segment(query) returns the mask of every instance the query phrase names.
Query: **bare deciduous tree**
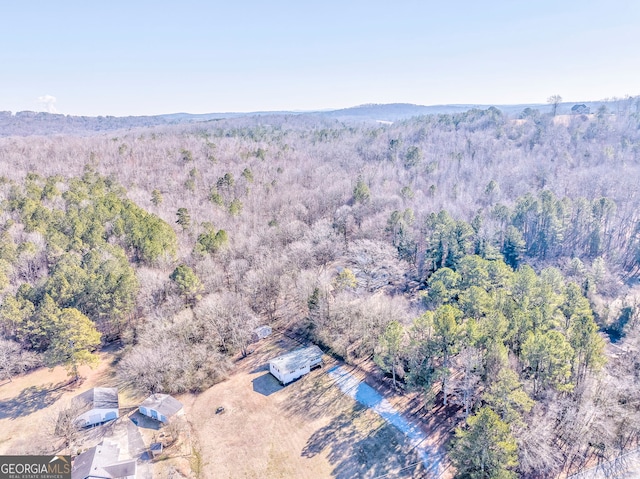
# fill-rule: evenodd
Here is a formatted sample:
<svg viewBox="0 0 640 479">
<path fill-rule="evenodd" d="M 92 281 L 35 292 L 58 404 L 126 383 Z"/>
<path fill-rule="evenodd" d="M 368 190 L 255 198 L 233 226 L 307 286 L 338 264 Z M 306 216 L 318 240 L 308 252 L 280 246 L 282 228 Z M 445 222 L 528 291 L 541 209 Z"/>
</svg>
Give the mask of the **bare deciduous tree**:
<svg viewBox="0 0 640 479">
<path fill-rule="evenodd" d="M 556 117 L 558 105 L 562 102 L 562 98 L 560 95 L 556 94 L 551 96 L 547 99 L 547 103 L 551 104 L 552 106 L 552 116 Z"/>
<path fill-rule="evenodd" d="M 51 434 L 54 438 L 61 439 L 63 442 L 65 450 L 66 449 L 71 451 L 79 438 L 80 426 L 77 419 L 77 409 L 69 404 L 63 407 L 53 411 L 50 418 L 51 426 Z"/>
</svg>

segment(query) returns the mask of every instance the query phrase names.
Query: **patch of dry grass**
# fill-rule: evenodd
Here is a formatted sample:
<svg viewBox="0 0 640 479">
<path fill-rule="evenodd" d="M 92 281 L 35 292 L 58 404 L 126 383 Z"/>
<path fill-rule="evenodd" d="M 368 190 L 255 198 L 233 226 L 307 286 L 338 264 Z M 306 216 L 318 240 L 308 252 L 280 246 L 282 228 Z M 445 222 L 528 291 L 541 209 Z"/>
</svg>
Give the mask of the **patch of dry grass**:
<svg viewBox="0 0 640 479">
<path fill-rule="evenodd" d="M 34 454 L 57 451 L 61 447 L 51 434 L 57 411 L 68 403 L 76 395 L 95 386 L 110 386 L 114 380 L 112 372 L 113 351 L 100 352 L 100 364 L 94 369 L 84 366 L 80 368 L 81 381 L 70 383 L 65 368 L 57 367 L 52 370 L 41 368 L 24 375 L 16 377 L 10 382 L 6 381 L 0 385 L 0 454 Z"/>
<path fill-rule="evenodd" d="M 202 477 L 210 479 L 246 478 L 275 479 L 294 477 L 311 479 L 331 477 L 350 479 L 356 477 L 371 478 L 388 473 L 397 478 L 420 477 L 419 465 L 402 469 L 420 461 L 402 434 L 375 414 L 341 393 L 326 372 L 330 365 L 321 368 L 285 387 L 265 387 L 270 377 L 265 365 L 269 358 L 300 346 L 284 337 L 261 345 L 248 357 L 238 362 L 237 368 L 229 379 L 198 395 L 183 395 L 182 399 L 203 453 Z M 225 408 L 225 413 L 216 415 L 215 410 L 219 405 Z"/>
</svg>

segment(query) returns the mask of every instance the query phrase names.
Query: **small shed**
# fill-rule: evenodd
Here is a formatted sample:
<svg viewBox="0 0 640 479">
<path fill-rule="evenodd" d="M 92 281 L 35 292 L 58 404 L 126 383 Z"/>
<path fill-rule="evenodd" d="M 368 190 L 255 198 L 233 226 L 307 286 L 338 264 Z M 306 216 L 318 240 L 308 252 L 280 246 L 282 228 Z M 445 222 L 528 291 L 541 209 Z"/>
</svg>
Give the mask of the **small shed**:
<svg viewBox="0 0 640 479">
<path fill-rule="evenodd" d="M 314 345 L 293 351 L 277 357 L 269 361 L 269 365 L 270 373 L 280 381 L 284 385 L 289 383 L 310 372 L 312 368 L 322 365 L 322 351 L 318 346 Z"/>
<path fill-rule="evenodd" d="M 271 335 L 272 333 L 272 329 L 270 326 L 266 325 L 262 325 L 254 329 L 252 333 L 252 342 L 257 342 L 262 339 Z"/>
<path fill-rule="evenodd" d="M 76 421 L 80 427 L 85 427 L 95 425 L 119 418 L 119 411 L 118 392 L 117 388 L 105 388 L 95 387 L 76 396 L 72 399 L 72 405 L 78 414 Z"/>
<path fill-rule="evenodd" d="M 168 394 L 154 394 L 146 398 L 144 402 L 140 404 L 139 409 L 140 413 L 146 416 L 150 417 L 163 423 L 169 423 L 173 417 L 182 416 L 184 412 L 182 403 Z"/>
</svg>

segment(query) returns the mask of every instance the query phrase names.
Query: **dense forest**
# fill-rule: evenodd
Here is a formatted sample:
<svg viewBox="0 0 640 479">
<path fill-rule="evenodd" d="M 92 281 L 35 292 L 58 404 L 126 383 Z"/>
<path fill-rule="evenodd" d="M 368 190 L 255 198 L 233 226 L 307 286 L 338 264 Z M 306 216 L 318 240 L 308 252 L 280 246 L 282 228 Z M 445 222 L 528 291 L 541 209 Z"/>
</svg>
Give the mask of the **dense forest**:
<svg viewBox="0 0 640 479">
<path fill-rule="evenodd" d="M 417 117 L 388 124 L 357 123 L 306 115 L 275 115 L 143 128 L 85 136 L 6 137 L 0 140 L 0 374 L 9 377 L 37 366 L 63 364 L 75 375 L 80 364 L 92 364 L 99 346 L 118 340 L 122 345 L 118 367 L 119 380 L 145 392 L 202 391 L 230 372 L 232 355 L 246 353 L 253 327 L 265 323 L 303 335 L 347 362 L 374 361 L 399 391 L 418 391 L 426 409 L 443 403 L 456 417 L 449 458 L 461 477 L 549 477 L 613 459 L 639 446 L 640 434 L 640 349 L 638 289 L 640 262 L 640 98 L 630 98 L 588 115 L 557 115 L 528 108 L 514 117 L 495 108 Z"/>
</svg>

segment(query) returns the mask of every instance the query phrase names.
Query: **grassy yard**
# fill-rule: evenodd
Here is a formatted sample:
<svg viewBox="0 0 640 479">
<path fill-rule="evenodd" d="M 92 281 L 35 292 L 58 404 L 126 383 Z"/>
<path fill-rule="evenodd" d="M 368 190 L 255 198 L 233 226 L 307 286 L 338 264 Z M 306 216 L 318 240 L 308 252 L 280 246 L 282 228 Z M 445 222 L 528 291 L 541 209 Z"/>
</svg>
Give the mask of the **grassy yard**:
<svg viewBox="0 0 640 479">
<path fill-rule="evenodd" d="M 192 474 L 205 479 L 271 479 L 295 477 L 300 479 L 335 478 L 339 479 L 388 477 L 401 478 L 421 477 L 420 459 L 403 435 L 379 416 L 343 394 L 326 373 L 332 362 L 284 388 L 268 372 L 267 363 L 270 358 L 300 346 L 289 338 L 277 337 L 262 341 L 248 357 L 239 360 L 229 379 L 201 393 L 176 396 L 185 404 L 186 417 L 190 424 L 190 447 L 182 447 L 178 456 L 152 463 L 152 477 L 169 477 L 178 472 L 183 475 Z M 96 369 L 82 368 L 82 384 L 68 384 L 66 373 L 62 368 L 38 370 L 0 385 L 0 454 L 19 454 L 60 451 L 60 442 L 52 439 L 51 433 L 56 412 L 68 403 L 73 396 L 94 386 L 116 386 L 112 364 L 113 352 L 102 352 L 100 365 Z M 120 406 L 131 406 L 136 400 L 120 390 Z M 140 429 L 147 443 L 156 432 Z M 224 413 L 216 414 L 217 407 L 224 407 Z"/>
<path fill-rule="evenodd" d="M 328 365 L 283 388 L 268 372 L 266 365 L 269 358 L 299 346 L 286 338 L 264 342 L 250 355 L 239 362 L 237 369 L 229 379 L 200 394 L 182 396 L 202 457 L 202 477 L 211 479 L 252 478 L 270 479 L 296 477 L 309 479 L 335 477 L 340 479 L 373 478 L 386 474 L 395 478 L 409 478 L 420 477 L 420 460 L 404 436 L 374 413 L 342 394 L 325 372 Z M 214 413 L 220 405 L 226 409 L 222 414 Z"/>
<path fill-rule="evenodd" d="M 52 370 L 42 368 L 25 375 L 14 377 L 11 382 L 7 381 L 0 383 L 0 454 L 34 454 L 60 451 L 60 441 L 55 439 L 52 434 L 57 413 L 61 408 L 66 407 L 74 396 L 95 386 L 109 387 L 114 385 L 112 370 L 113 353 L 109 351 L 100 352 L 100 364 L 94 369 L 85 366 L 80 368 L 81 380 L 71 384 L 65 370 L 59 366 Z M 121 407 L 126 403 L 126 397 L 120 395 Z"/>
</svg>

